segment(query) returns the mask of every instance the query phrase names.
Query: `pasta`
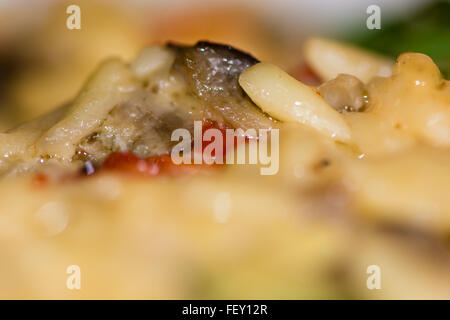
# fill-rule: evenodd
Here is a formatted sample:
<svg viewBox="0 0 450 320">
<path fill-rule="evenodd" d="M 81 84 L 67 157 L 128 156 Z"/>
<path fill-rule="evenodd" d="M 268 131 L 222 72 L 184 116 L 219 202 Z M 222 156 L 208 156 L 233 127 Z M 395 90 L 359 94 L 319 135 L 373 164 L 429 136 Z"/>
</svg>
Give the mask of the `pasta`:
<svg viewBox="0 0 450 320">
<path fill-rule="evenodd" d="M 327 81 L 335 78 L 341 73 L 351 74 L 355 76 L 366 83 L 374 77 L 379 76 L 386 77 L 391 75 L 393 62 L 388 59 L 355 47 L 345 44 L 322 38 L 311 38 L 304 44 L 304 53 L 306 61 L 321 78 Z"/>
<path fill-rule="evenodd" d="M 240 77 L 240 84 L 256 104 L 261 107 L 264 111 L 278 119 L 288 122 L 298 122 L 309 125 L 333 138 L 343 141 L 348 141 L 351 135 L 350 131 L 342 116 L 329 106 L 325 100 L 313 89 L 297 81 L 275 66 L 265 63 L 261 63 L 250 68 L 243 72 Z"/>
</svg>

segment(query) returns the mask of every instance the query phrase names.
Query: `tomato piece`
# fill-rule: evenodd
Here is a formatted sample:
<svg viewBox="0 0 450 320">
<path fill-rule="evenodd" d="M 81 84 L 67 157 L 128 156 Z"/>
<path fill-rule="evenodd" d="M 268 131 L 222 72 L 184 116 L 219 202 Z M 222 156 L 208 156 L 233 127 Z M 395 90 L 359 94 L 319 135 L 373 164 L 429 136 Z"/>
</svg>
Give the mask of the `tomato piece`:
<svg viewBox="0 0 450 320">
<path fill-rule="evenodd" d="M 168 155 L 163 155 L 155 156 L 143 159 L 138 157 L 131 152 L 116 152 L 109 155 L 109 156 L 102 165 L 99 171 L 113 171 L 143 176 L 153 177 L 161 175 L 172 176 L 176 176 L 194 174 L 205 170 L 205 167 L 212 167 L 214 166 L 187 164 L 182 164 L 178 165 L 174 164 L 170 156 Z"/>
<path fill-rule="evenodd" d="M 169 156 L 163 156 L 151 157 L 146 159 L 142 159 L 138 157 L 134 154 L 130 152 L 115 152 L 111 153 L 101 166 L 101 170 L 116 171 L 138 174 L 149 176 L 156 176 L 160 174 L 162 170 L 160 169 L 167 167 L 167 162 L 172 160 L 165 158 Z"/>
<path fill-rule="evenodd" d="M 36 173 L 31 179 L 31 184 L 33 189 L 41 189 L 45 187 L 49 184 L 49 177 L 46 175 L 42 173 Z"/>
<path fill-rule="evenodd" d="M 141 173 L 151 173 L 152 171 L 147 164 L 147 162 L 143 159 L 138 158 L 137 156 L 130 152 L 114 152 L 109 155 L 102 165 L 101 169 L 105 170 L 116 171 L 130 172 Z"/>
</svg>

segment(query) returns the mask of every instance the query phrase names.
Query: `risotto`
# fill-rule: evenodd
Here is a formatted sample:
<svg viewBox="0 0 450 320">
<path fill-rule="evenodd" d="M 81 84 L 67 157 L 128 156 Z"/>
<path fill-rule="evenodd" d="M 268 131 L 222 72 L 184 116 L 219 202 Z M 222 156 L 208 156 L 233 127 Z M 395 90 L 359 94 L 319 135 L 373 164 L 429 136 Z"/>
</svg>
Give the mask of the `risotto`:
<svg viewBox="0 0 450 320">
<path fill-rule="evenodd" d="M 147 47 L 130 63 L 115 58 L 103 62 L 72 101 L 37 119 L 0 134 L 0 298 L 102 298 L 201 299 L 404 298 L 450 298 L 450 196 L 450 84 L 427 55 L 405 52 L 394 61 L 346 44 L 314 37 L 304 44 L 305 61 L 321 84 L 311 86 L 291 76 L 280 68 L 227 45 L 200 42 L 193 46 L 174 44 Z M 260 175 L 259 165 L 176 165 L 171 162 L 172 132 L 179 128 L 194 131 L 194 121 L 202 121 L 204 127 L 226 130 L 231 128 L 279 130 L 279 171 L 273 175 Z M 81 273 L 81 290 L 67 289 L 68 266 L 78 265 Z M 381 271 L 381 290 L 368 290 L 368 266 L 377 265 Z"/>
</svg>

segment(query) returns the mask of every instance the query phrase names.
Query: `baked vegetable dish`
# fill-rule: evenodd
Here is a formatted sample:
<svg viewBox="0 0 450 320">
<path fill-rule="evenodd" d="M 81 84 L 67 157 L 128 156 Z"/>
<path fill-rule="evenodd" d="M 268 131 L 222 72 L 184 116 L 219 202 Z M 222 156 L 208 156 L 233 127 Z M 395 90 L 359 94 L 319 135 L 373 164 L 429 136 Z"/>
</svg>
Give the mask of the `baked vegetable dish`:
<svg viewBox="0 0 450 320">
<path fill-rule="evenodd" d="M 114 58 L 102 62 L 72 101 L 42 116 L 0 134 L 0 298 L 16 298 L 282 299 L 327 298 L 450 298 L 450 85 L 429 56 L 417 53 L 402 53 L 395 61 L 350 45 L 322 38 L 310 38 L 302 48 L 307 68 L 293 77 L 275 64 L 260 61 L 248 53 L 224 44 L 201 42 L 191 46 L 174 43 L 146 47 L 131 63 Z M 177 143 L 172 137 L 175 130 L 184 128 L 195 137 L 195 124 L 221 132 L 233 129 L 249 132 L 239 147 L 247 147 L 260 138 L 256 131 L 277 132 L 279 141 L 272 140 L 271 158 L 280 160 L 272 174 L 260 174 L 266 163 L 228 164 L 175 164 L 171 152 Z M 78 266 L 81 274 L 81 290 L 67 289 L 68 266 Z M 381 290 L 368 289 L 368 267 L 375 265 L 381 270 Z M 214 152 L 214 157 L 236 151 L 225 144 Z M 209 147 L 204 141 L 199 152 Z"/>
</svg>

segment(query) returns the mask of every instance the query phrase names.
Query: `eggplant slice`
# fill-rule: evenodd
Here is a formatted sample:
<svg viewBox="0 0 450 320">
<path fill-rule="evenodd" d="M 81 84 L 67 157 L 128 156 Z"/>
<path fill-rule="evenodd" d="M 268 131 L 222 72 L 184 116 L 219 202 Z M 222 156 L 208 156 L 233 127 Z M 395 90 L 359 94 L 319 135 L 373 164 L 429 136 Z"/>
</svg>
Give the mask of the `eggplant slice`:
<svg viewBox="0 0 450 320">
<path fill-rule="evenodd" d="M 253 129 L 272 128 L 277 122 L 265 114 L 253 103 L 239 85 L 238 78 L 242 71 L 259 62 L 255 57 L 229 46 L 207 42 L 199 42 L 194 46 L 184 46 L 171 43 L 166 46 L 175 53 L 175 59 L 167 75 L 144 84 L 142 88 L 133 94 L 131 98 L 113 109 L 96 132 L 83 139 L 77 149 L 74 160 L 89 160 L 99 165 L 111 152 L 130 151 L 141 157 L 146 157 L 169 153 L 173 144 L 170 140 L 172 131 L 178 128 L 185 128 L 192 131 L 194 120 L 215 122 L 219 127 Z"/>
</svg>

